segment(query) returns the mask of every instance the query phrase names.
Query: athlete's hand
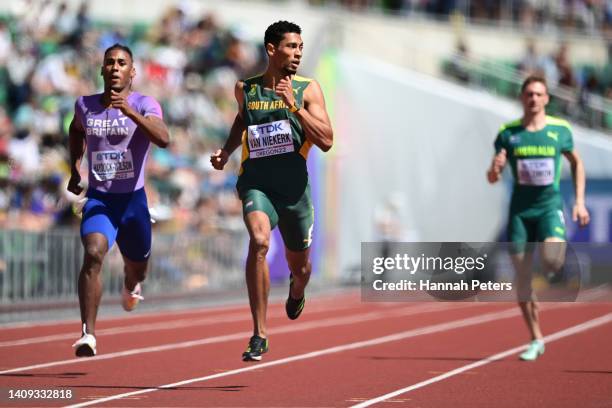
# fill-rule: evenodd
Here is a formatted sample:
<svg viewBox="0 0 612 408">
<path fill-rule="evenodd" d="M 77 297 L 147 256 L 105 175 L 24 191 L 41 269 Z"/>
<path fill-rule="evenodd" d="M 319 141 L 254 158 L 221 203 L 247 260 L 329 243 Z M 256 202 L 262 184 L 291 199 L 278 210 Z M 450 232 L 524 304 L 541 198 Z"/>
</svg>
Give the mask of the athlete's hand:
<svg viewBox="0 0 612 408">
<path fill-rule="evenodd" d="M 279 81 L 275 88 L 275 94 L 280 97 L 289 108 L 295 104 L 295 99 L 292 86 L 292 80 L 290 76 L 286 76 Z"/>
<path fill-rule="evenodd" d="M 120 109 L 123 114 L 127 116 L 132 112 L 132 108 L 130 106 L 127 101 L 127 96 L 121 94 L 115 90 L 111 89 L 111 105 L 113 108 Z"/>
<path fill-rule="evenodd" d="M 505 148 L 501 150 L 494 158 L 491 164 L 491 166 L 487 174 L 488 181 L 491 183 L 498 181 L 501 173 L 507 162 L 507 157 Z"/>
<path fill-rule="evenodd" d="M 73 173 L 70 178 L 67 186 L 67 190 L 72 193 L 76 195 L 80 195 L 83 190 L 83 186 L 80 186 L 81 178 L 79 173 Z"/>
<path fill-rule="evenodd" d="M 215 153 L 211 155 L 210 160 L 213 167 L 218 170 L 223 170 L 223 169 L 229 158 L 229 155 L 227 151 L 223 149 L 218 149 Z"/>
<path fill-rule="evenodd" d="M 574 222 L 578 221 L 580 227 L 583 227 L 587 225 L 590 221 L 590 217 L 589 213 L 584 204 L 575 204 L 573 207 L 572 214 L 572 218 Z"/>
</svg>

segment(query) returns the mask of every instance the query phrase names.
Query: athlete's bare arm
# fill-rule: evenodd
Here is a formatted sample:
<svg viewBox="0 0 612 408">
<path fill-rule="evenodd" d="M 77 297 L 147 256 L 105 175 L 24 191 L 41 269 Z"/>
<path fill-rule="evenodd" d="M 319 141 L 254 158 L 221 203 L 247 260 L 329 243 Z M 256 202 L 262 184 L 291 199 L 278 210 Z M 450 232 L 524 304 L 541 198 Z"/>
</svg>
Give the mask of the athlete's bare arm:
<svg viewBox="0 0 612 408">
<path fill-rule="evenodd" d="M 244 122 L 242 116 L 242 108 L 244 100 L 243 90 L 244 82 L 238 81 L 235 87 L 235 96 L 238 106 L 238 112 L 231 127 L 229 135 L 223 147 L 212 154 L 210 160 L 213 167 L 218 170 L 222 170 L 224 167 L 233 151 L 237 149 L 242 143 L 242 139 L 245 128 Z"/>
<path fill-rule="evenodd" d="M 85 131 L 83 128 L 82 123 L 73 117 L 69 127 L 69 144 L 70 166 L 71 176 L 66 190 L 78 195 L 84 190 L 79 184 L 81 180 L 79 171 L 82 158 L 84 154 L 86 145 L 85 138 Z"/>
<path fill-rule="evenodd" d="M 487 173 L 487 178 L 489 183 L 493 183 L 497 182 L 500 178 L 502 172 L 507 162 L 506 150 L 502 148 L 499 153 L 495 155 L 493 159 L 490 167 Z"/>
<path fill-rule="evenodd" d="M 304 131 L 306 138 L 321 149 L 322 151 L 326 152 L 333 146 L 333 132 L 329 118 L 327 113 L 323 94 L 319 84 L 313 79 L 304 91 L 304 106 L 294 113 L 300 122 Z M 290 77 L 286 77 L 281 80 L 275 88 L 276 94 L 282 97 L 287 106 L 295 106 L 295 99 L 293 94 L 292 83 Z"/>
<path fill-rule="evenodd" d="M 162 148 L 168 147 L 169 142 L 169 131 L 162 119 L 154 115 L 144 116 L 137 112 L 128 104 L 126 96 L 111 89 L 111 106 L 120 110 L 140 127 L 153 143 Z"/>
<path fill-rule="evenodd" d="M 571 170 L 574 184 L 575 196 L 575 203 L 572 212 L 572 217 L 573 221 L 578 221 L 580 226 L 585 226 L 590 222 L 590 217 L 585 205 L 585 193 L 586 177 L 583 163 L 576 149 L 568 152 L 563 153 L 570 163 Z"/>
</svg>

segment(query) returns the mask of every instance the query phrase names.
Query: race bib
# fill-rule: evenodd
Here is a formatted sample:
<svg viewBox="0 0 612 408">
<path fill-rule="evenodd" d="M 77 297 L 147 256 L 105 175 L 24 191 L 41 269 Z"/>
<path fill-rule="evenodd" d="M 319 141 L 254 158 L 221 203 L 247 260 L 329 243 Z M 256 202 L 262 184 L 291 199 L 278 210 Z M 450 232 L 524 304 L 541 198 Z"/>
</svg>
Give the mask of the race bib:
<svg viewBox="0 0 612 408">
<path fill-rule="evenodd" d="M 257 125 L 248 126 L 248 142 L 251 159 L 271 156 L 293 152 L 294 148 L 291 127 L 288 119 Z"/>
<path fill-rule="evenodd" d="M 554 158 L 543 158 L 541 159 L 519 159 L 517 162 L 517 169 L 518 181 L 520 185 L 537 186 L 544 186 L 553 184 L 554 180 Z"/>
<path fill-rule="evenodd" d="M 92 172 L 96 180 L 101 181 L 129 179 L 135 177 L 134 166 L 131 150 L 129 149 L 123 152 L 115 151 L 100 151 L 92 152 Z"/>
</svg>

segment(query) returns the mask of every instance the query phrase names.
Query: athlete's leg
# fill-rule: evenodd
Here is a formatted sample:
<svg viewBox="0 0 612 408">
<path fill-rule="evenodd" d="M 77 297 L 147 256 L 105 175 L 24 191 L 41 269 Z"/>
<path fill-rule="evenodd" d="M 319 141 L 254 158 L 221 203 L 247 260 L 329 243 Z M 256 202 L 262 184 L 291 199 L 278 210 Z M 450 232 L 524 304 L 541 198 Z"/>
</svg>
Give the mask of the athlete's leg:
<svg viewBox="0 0 612 408">
<path fill-rule="evenodd" d="M 293 278 L 290 290 L 290 297 L 296 300 L 304 298 L 304 290 L 308 283 L 311 273 L 312 267 L 309 256 L 310 254 L 310 247 L 302 251 L 293 251 L 287 248 L 286 249 L 286 257 L 288 264 L 288 266 Z"/>
<path fill-rule="evenodd" d="M 540 251 L 543 270 L 548 277 L 551 274 L 557 274 L 563 267 L 565 260 L 566 247 L 567 243 L 563 239 L 556 237 L 547 237 L 541 245 L 541 249 Z"/>
<path fill-rule="evenodd" d="M 124 280 L 125 287 L 130 291 L 134 290 L 135 286 L 146 279 L 146 274 L 148 266 L 148 259 L 141 261 L 133 261 L 124 256 L 123 255 L 124 265 L 124 271 L 125 275 Z"/>
<path fill-rule="evenodd" d="M 83 217 L 81 225 L 81 235 L 84 248 L 84 258 L 78 281 L 78 292 L 82 323 L 85 324 L 85 333 L 94 334 L 96 318 L 102 292 L 101 271 L 104 257 L 115 241 L 117 230 L 113 220 L 112 211 L 106 203 L 90 196 L 83 209 Z"/>
<path fill-rule="evenodd" d="M 562 268 L 565 262 L 566 246 L 566 239 L 565 222 L 562 210 L 554 208 L 544 213 L 540 218 L 538 224 L 538 241 L 542 241 L 540 253 L 544 271 L 547 276 L 557 274 Z"/>
<path fill-rule="evenodd" d="M 518 298 L 518 303 L 531 336 L 531 340 L 538 340 L 543 338 L 539 322 L 538 305 L 532 290 L 531 279 L 532 281 L 532 270 L 533 252 L 523 252 L 511 255 L 511 257 L 516 273 L 516 278 Z"/>
<path fill-rule="evenodd" d="M 133 291 L 137 284 L 145 280 L 149 257 L 151 253 L 152 241 L 152 230 L 146 195 L 143 188 L 132 193 L 123 212 L 118 230 L 117 243 L 122 254 L 124 262 L 124 270 L 125 276 L 124 281 L 125 287 L 129 292 Z"/>
<path fill-rule="evenodd" d="M 270 243 L 271 225 L 268 215 L 262 211 L 253 211 L 248 213 L 244 217 L 250 240 L 246 264 L 246 279 L 249 297 L 249 301 L 253 320 L 253 329 L 254 335 L 264 338 L 267 338 L 266 329 L 266 319 L 267 305 L 270 286 L 269 271 L 269 267 L 266 258 Z"/>
<path fill-rule="evenodd" d="M 95 324 L 102 293 L 101 270 L 103 261 L 105 256 L 108 251 L 108 241 L 104 234 L 100 233 L 92 233 L 83 237 L 84 255 L 84 261 L 79 275 L 78 284 L 78 290 L 81 320 L 85 327 L 86 333 L 95 334 Z"/>
<path fill-rule="evenodd" d="M 531 336 L 532 340 L 524 352 L 520 354 L 519 359 L 526 361 L 534 361 L 545 352 L 545 347 L 539 321 L 538 304 L 532 291 L 531 285 L 533 252 L 522 252 L 524 253 L 513 254 L 512 259 L 517 275 L 517 288 L 519 296 L 519 306 Z"/>
<path fill-rule="evenodd" d="M 267 338 L 266 327 L 266 319 L 267 305 L 270 285 L 269 268 L 266 257 L 269 248 L 271 231 L 278 222 L 278 215 L 272 202 L 266 194 L 259 190 L 251 189 L 241 192 L 240 197 L 242 201 L 244 219 L 249 235 L 249 246 L 246 264 L 246 279 L 253 322 L 254 337 Z M 247 356 L 243 355 L 243 359 L 250 360 L 254 357 L 247 349 Z M 267 343 L 264 348 L 267 350 Z M 261 358 L 261 355 L 255 357 Z"/>
<path fill-rule="evenodd" d="M 537 232 L 536 227 L 531 218 L 519 213 L 511 213 L 509 218 L 508 229 L 509 239 L 512 243 L 512 251 L 511 258 L 516 274 L 516 284 L 519 306 L 528 329 L 532 340 L 542 339 L 542 335 L 539 323 L 538 306 L 532 290 L 532 275 L 533 249 L 530 243 L 535 241 L 537 237 Z"/>
<path fill-rule="evenodd" d="M 291 274 L 290 282 L 290 292 L 286 302 L 286 314 L 292 320 L 297 319 L 303 311 L 305 302 L 304 292 L 311 274 L 310 249 L 314 225 L 314 211 L 308 187 L 296 203 L 286 206 L 279 211 L 279 227 L 286 249 L 286 257 Z"/>
<path fill-rule="evenodd" d="M 258 361 L 262 359 L 262 354 L 266 353 L 269 347 L 266 329 L 266 318 L 268 298 L 270 288 L 269 269 L 266 257 L 269 248 L 271 231 L 276 225 L 278 221 L 278 216 L 275 208 L 269 197 L 261 191 L 252 189 L 241 192 L 241 197 L 243 209 L 244 219 L 250 238 L 246 266 L 246 279 L 253 322 L 253 335 L 250 339 L 246 350 L 242 355 L 243 361 Z"/>
</svg>

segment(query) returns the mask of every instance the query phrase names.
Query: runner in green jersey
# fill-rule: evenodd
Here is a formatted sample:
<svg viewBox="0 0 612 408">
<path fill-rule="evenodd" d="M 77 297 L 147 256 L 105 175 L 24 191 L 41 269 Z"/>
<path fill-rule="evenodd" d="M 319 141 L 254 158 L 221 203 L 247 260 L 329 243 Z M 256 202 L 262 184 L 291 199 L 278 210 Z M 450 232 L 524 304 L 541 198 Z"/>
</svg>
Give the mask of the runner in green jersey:
<svg viewBox="0 0 612 408">
<path fill-rule="evenodd" d="M 286 257 L 291 274 L 289 294 L 285 305 L 288 317 L 293 320 L 301 314 L 305 303 L 304 292 L 312 270 L 309 258 L 314 219 L 306 162 L 309 150 L 313 144 L 325 152 L 332 147 L 333 133 L 320 86 L 316 81 L 295 75 L 302 58 L 303 45 L 300 26 L 281 20 L 268 27 L 264 37 L 264 44 L 269 58 L 267 70 L 262 75 L 237 82 L 235 89 L 238 111 L 225 145 L 210 157 L 214 169 L 222 170 L 232 152 L 241 146 L 242 160 L 237 189 L 243 205 L 244 219 L 250 238 L 246 267 L 246 278 L 253 321 L 254 331 L 246 351 L 241 355 L 244 361 L 260 360 L 268 348 L 266 328 L 266 315 L 269 287 L 269 272 L 266 256 L 269 246 L 271 230 L 278 225 L 286 248 Z"/>
<path fill-rule="evenodd" d="M 528 246 L 527 242 L 543 242 L 541 256 L 544 267 L 550 271 L 557 272 L 561 269 L 565 260 L 565 245 L 566 235 L 559 184 L 561 168 L 561 153 L 570 162 L 575 190 L 575 202 L 572 212 L 572 219 L 582 227 L 589 223 L 589 214 L 585 206 L 585 173 L 582 161 L 573 145 L 571 129 L 566 121 L 546 115 L 545 107 L 549 100 L 545 79 L 537 76 L 530 76 L 524 81 L 521 92 L 523 115 L 522 119 L 506 124 L 501 128 L 495 141 L 495 155 L 487 174 L 489 183 L 497 182 L 506 163 L 510 163 L 514 181 L 508 224 L 509 241 L 513 243 L 512 259 L 517 275 L 517 290 L 521 309 L 532 338 L 530 345 L 519 357 L 523 360 L 534 360 L 545 351 L 539 322 L 537 303 L 531 287 L 531 270 L 533 255 Z"/>
</svg>

